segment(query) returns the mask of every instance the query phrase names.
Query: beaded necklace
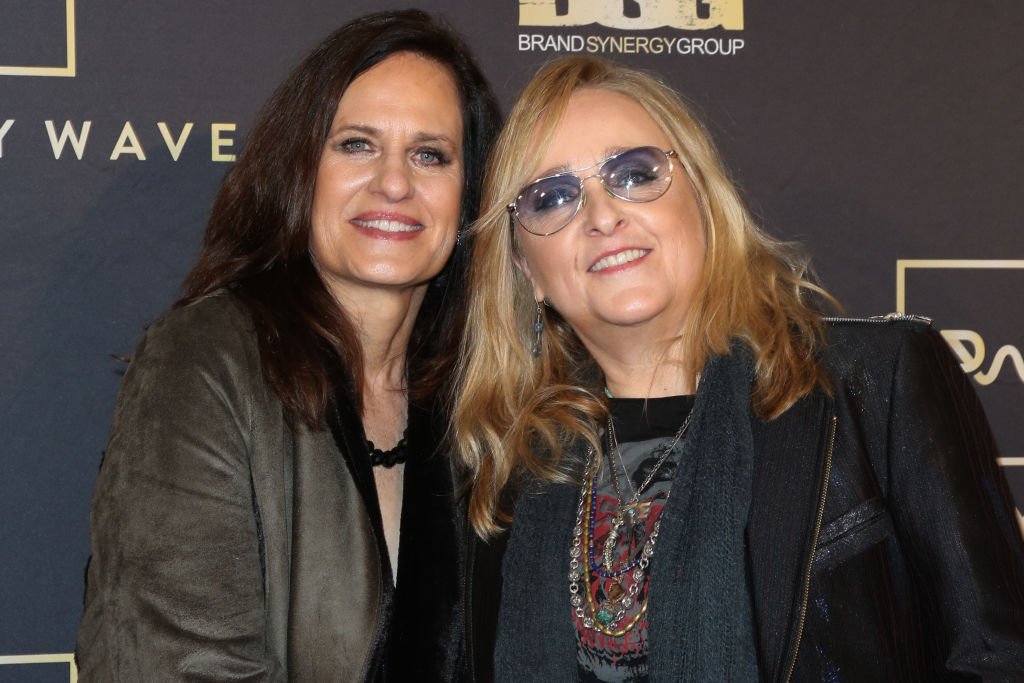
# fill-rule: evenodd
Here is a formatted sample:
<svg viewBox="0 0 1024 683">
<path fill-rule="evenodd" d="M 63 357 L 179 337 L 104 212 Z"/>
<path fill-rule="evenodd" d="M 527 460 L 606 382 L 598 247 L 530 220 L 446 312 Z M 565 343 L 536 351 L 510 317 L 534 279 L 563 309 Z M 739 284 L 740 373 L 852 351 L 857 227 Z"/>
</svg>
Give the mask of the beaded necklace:
<svg viewBox="0 0 1024 683">
<path fill-rule="evenodd" d="M 386 451 L 381 450 L 374 445 L 373 441 L 366 439 L 370 460 L 372 466 L 381 466 L 386 468 L 390 468 L 396 465 L 405 463 L 407 459 L 406 444 L 406 440 L 408 429 L 403 432 L 402 437 L 394 447 Z"/>
</svg>

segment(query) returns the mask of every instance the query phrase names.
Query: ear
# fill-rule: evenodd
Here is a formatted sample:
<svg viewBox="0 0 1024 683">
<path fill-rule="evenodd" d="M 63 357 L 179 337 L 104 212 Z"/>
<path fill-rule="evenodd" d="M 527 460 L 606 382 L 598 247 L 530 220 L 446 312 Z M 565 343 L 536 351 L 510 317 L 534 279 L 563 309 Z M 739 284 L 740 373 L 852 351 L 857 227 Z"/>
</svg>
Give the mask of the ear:
<svg viewBox="0 0 1024 683">
<path fill-rule="evenodd" d="M 524 256 L 520 254 L 517 254 L 512 257 L 515 264 L 523 275 L 530 283 L 534 293 L 534 300 L 540 302 L 544 301 L 544 296 L 542 288 L 532 275 L 529 265 Z"/>
</svg>

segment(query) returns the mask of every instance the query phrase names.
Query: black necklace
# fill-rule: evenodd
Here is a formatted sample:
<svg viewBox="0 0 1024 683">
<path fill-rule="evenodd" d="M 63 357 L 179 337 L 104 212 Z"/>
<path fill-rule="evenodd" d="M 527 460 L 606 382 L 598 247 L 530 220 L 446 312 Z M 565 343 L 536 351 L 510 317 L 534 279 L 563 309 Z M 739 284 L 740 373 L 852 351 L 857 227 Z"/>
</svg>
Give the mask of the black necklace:
<svg viewBox="0 0 1024 683">
<path fill-rule="evenodd" d="M 371 466 L 382 466 L 388 468 L 405 463 L 407 459 L 406 442 L 407 430 L 405 430 L 401 438 L 395 446 L 387 451 L 383 451 L 375 446 L 371 440 L 367 439 L 366 443 L 369 451 Z"/>
</svg>

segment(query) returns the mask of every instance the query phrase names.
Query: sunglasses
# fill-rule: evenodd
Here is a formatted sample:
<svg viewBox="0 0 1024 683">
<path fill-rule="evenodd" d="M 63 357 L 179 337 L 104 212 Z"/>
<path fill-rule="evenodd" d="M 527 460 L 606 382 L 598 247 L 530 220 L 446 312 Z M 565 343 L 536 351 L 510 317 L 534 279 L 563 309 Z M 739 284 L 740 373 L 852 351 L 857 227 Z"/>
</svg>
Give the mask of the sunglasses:
<svg viewBox="0 0 1024 683">
<path fill-rule="evenodd" d="M 507 205 L 507 210 L 526 231 L 539 236 L 548 236 L 561 230 L 573 220 L 585 203 L 586 195 L 583 185 L 586 180 L 597 177 L 608 195 L 630 202 L 639 203 L 652 201 L 662 196 L 671 185 L 673 167 L 671 158 L 676 156 L 676 152 L 646 145 L 620 152 L 590 166 L 537 179 L 522 189 L 514 201 Z M 599 166 L 596 173 L 582 177 L 576 174 Z"/>
</svg>

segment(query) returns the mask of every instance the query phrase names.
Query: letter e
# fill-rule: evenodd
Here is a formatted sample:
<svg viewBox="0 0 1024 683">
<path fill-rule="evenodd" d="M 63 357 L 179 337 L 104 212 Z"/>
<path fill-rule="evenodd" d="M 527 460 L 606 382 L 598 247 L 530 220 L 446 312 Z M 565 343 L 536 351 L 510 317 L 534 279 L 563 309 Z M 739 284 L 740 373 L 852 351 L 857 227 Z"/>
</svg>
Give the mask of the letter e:
<svg viewBox="0 0 1024 683">
<path fill-rule="evenodd" d="M 221 148 L 233 146 L 234 142 L 233 138 L 227 137 L 222 137 L 221 132 L 235 131 L 237 125 L 233 123 L 211 123 L 211 160 L 221 162 L 232 162 L 236 160 L 236 155 L 222 152 Z"/>
</svg>

